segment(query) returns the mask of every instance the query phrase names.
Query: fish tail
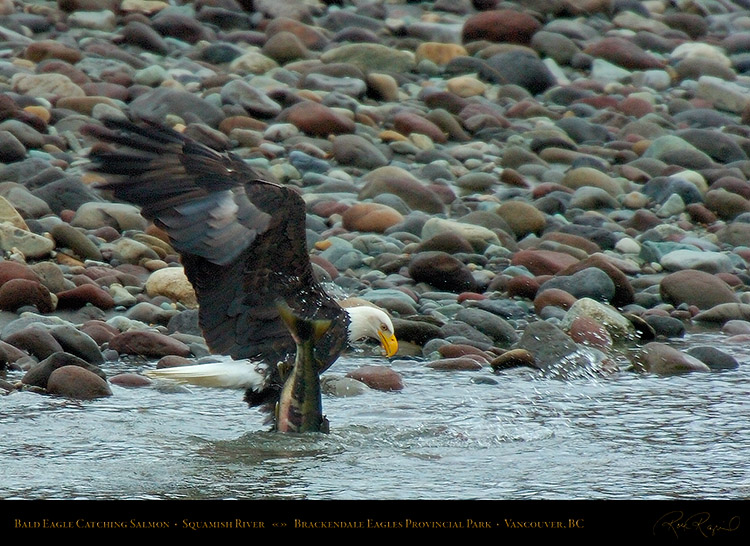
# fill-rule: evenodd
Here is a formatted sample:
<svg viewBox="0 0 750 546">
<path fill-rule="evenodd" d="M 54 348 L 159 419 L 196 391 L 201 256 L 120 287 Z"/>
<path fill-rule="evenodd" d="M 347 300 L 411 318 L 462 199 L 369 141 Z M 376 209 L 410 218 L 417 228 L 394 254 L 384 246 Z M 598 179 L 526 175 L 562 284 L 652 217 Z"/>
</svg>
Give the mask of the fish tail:
<svg viewBox="0 0 750 546">
<path fill-rule="evenodd" d="M 310 341 L 314 343 L 318 341 L 331 327 L 333 321 L 324 319 L 314 320 L 309 320 L 298 316 L 294 312 L 286 303 L 282 302 L 277 304 L 280 316 L 289 330 L 296 343 L 303 344 Z"/>
</svg>

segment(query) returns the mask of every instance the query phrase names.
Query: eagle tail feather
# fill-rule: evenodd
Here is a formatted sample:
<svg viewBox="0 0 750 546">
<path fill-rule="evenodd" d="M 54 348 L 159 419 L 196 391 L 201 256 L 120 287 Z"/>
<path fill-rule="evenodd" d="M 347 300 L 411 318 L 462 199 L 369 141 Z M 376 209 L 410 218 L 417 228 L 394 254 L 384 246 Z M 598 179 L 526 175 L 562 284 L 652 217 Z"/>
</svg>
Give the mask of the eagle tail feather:
<svg viewBox="0 0 750 546">
<path fill-rule="evenodd" d="M 149 377 L 155 379 L 166 379 L 198 386 L 228 389 L 243 389 L 258 392 L 264 389 L 267 383 L 268 375 L 267 366 L 263 363 L 244 361 L 232 361 L 170 367 L 151 370 L 144 373 Z"/>
</svg>

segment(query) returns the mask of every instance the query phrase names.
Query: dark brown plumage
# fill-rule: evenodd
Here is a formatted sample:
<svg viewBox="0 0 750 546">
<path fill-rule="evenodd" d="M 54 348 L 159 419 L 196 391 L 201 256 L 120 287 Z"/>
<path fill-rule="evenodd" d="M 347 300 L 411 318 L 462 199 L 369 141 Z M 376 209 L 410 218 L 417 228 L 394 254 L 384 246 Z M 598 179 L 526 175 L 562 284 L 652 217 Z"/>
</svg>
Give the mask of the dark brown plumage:
<svg viewBox="0 0 750 546">
<path fill-rule="evenodd" d="M 143 216 L 167 232 L 175 249 L 180 253 L 186 274 L 195 289 L 199 304 L 199 322 L 210 350 L 237 359 L 255 359 L 265 361 L 274 374 L 267 390 L 258 393 L 248 390 L 246 397 L 251 406 L 273 401 L 281 385 L 275 365 L 278 361 L 294 362 L 296 345 L 278 313 L 277 302 L 282 299 L 295 315 L 303 319 L 332 321 L 331 329 L 315 345 L 315 354 L 322 371 L 329 367 L 347 345 L 348 315 L 316 282 L 306 249 L 305 204 L 298 192 L 285 186 L 261 180 L 256 172 L 240 158 L 230 153 L 220 153 L 175 131 L 156 124 L 109 120 L 102 126 L 88 126 L 86 132 L 105 143 L 93 146 L 90 156 L 94 169 L 109 179 L 98 188 L 112 191 L 115 198 L 140 206 Z"/>
</svg>

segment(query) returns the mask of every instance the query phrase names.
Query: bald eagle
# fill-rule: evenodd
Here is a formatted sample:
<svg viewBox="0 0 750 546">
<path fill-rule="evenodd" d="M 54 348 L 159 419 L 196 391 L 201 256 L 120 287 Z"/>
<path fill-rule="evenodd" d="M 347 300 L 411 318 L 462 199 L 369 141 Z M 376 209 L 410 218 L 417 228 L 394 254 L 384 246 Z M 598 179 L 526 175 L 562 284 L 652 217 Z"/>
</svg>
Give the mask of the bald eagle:
<svg viewBox="0 0 750 546">
<path fill-rule="evenodd" d="M 194 288 L 199 303 L 199 323 L 210 352 L 231 357 L 227 362 L 155 370 L 153 374 L 208 386 L 244 389 L 248 404 L 273 409 L 283 385 L 278 363 L 293 365 L 297 346 L 279 312 L 279 301 L 300 320 L 330 322 L 330 327 L 315 343 L 313 354 L 320 373 L 330 367 L 350 342 L 370 337 L 380 342 L 389 357 L 398 350 L 392 322 L 386 313 L 372 306 L 341 307 L 316 280 L 306 246 L 306 208 L 301 195 L 290 187 L 261 179 L 251 166 L 234 154 L 217 151 L 174 130 L 152 122 L 135 123 L 124 120 L 107 120 L 101 125 L 87 126 L 86 133 L 99 139 L 89 153 L 92 169 L 108 179 L 96 187 L 112 192 L 115 198 L 140 206 L 141 214 L 167 233 L 182 262 L 187 277 Z"/>
</svg>

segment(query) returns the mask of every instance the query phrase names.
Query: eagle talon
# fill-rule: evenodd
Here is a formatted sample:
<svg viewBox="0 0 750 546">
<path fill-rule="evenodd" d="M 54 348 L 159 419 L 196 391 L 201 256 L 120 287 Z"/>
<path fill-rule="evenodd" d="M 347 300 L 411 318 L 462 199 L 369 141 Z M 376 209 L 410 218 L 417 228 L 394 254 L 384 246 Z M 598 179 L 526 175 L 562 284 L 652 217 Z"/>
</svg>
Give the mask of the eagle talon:
<svg viewBox="0 0 750 546">
<path fill-rule="evenodd" d="M 286 380 L 293 366 L 287 362 L 278 362 L 277 366 L 282 383 Z"/>
</svg>

